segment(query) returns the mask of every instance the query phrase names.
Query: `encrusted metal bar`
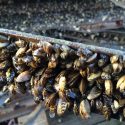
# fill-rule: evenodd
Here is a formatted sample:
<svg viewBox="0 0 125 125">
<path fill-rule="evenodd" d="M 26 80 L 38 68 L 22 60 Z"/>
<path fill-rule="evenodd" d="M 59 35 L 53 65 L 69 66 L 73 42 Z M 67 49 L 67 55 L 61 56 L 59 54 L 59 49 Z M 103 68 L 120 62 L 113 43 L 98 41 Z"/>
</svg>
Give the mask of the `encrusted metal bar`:
<svg viewBox="0 0 125 125">
<path fill-rule="evenodd" d="M 57 39 L 43 36 L 31 34 L 30 33 L 26 33 L 13 30 L 4 29 L 0 28 L 0 34 L 6 35 L 18 38 L 22 38 L 28 41 L 35 42 L 43 42 L 41 43 L 46 42 L 55 43 L 69 46 L 75 49 L 82 48 L 84 49 L 87 48 L 93 51 L 105 53 L 110 54 L 123 55 L 123 56 L 125 60 L 125 51 L 118 50 L 109 48 L 101 47 L 93 45 L 89 45 L 81 43 L 68 41 L 66 40 Z"/>
</svg>

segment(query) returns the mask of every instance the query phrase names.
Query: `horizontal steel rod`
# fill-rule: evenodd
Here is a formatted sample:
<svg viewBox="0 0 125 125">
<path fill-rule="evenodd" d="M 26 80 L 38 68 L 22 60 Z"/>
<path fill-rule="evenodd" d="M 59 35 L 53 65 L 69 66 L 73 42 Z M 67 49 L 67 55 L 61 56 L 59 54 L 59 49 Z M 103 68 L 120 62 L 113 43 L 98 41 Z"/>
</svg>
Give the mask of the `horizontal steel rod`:
<svg viewBox="0 0 125 125">
<path fill-rule="evenodd" d="M 57 39 L 43 36 L 31 34 L 30 33 L 26 33 L 18 31 L 5 29 L 0 28 L 0 34 L 11 36 L 18 38 L 21 38 L 31 42 L 47 42 L 60 44 L 69 46 L 75 49 L 81 48 L 83 49 L 87 48 L 91 50 L 96 52 L 100 52 L 110 54 L 122 55 L 125 60 L 125 51 L 121 51 L 121 50 L 114 49 L 103 47 L 101 47 L 93 45 L 89 45 L 81 43 L 73 42 L 66 40 Z"/>
</svg>

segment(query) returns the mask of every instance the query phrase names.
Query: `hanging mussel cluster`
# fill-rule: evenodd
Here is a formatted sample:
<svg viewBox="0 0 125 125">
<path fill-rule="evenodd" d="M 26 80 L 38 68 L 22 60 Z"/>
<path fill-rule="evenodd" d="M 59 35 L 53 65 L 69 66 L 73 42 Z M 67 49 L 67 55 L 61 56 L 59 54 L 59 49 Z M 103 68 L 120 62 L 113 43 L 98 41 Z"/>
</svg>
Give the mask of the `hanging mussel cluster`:
<svg viewBox="0 0 125 125">
<path fill-rule="evenodd" d="M 60 116 L 64 114 L 68 110 L 72 110 L 76 115 L 79 114 L 82 118 L 87 119 L 90 117 L 90 112 L 99 112 L 104 115 L 107 120 L 113 117 L 119 118 L 121 119 L 125 117 L 125 65 L 122 56 L 114 55 L 109 55 L 102 53 L 94 52 L 88 49 L 82 49 L 80 48 L 77 50 L 64 45 L 55 44 L 51 44 L 47 42 L 43 41 L 36 43 L 27 42 L 23 40 L 11 38 L 8 38 L 4 36 L 0 36 L 0 86 L 2 91 L 9 91 L 11 97 L 5 102 L 7 103 L 11 100 L 13 95 L 17 93 L 24 93 L 28 92 L 32 94 L 36 103 L 44 100 L 46 109 L 49 109 L 52 118 L 56 113 Z"/>
</svg>

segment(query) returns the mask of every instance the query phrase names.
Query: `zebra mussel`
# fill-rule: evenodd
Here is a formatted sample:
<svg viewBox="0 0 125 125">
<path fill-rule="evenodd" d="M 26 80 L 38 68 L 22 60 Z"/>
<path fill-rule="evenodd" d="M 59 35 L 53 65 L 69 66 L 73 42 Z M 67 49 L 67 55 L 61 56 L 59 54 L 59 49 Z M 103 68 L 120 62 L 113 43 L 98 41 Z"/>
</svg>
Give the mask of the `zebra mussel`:
<svg viewBox="0 0 125 125">
<path fill-rule="evenodd" d="M 51 115 L 56 114 L 60 116 L 64 115 L 69 109 L 73 110 L 74 114 L 79 115 L 84 119 L 89 119 L 94 109 L 104 115 L 104 117 L 108 120 L 115 115 L 121 115 L 125 116 L 125 101 L 124 97 L 125 89 L 125 72 L 124 62 L 120 55 L 110 55 L 98 52 L 95 52 L 86 48 L 87 49 L 81 49 L 81 48 L 77 50 L 65 45 L 52 44 L 44 41 L 37 43 L 28 42 L 20 39 L 16 39 L 12 41 L 5 36 L 0 36 L 2 40 L 0 46 L 0 87 L 1 91 L 8 91 L 10 96 L 5 103 L 9 103 L 14 95 L 17 93 L 22 93 L 22 94 L 27 92 L 32 94 L 36 103 L 40 103 L 41 101 L 45 101 L 45 107 L 49 110 Z M 13 52 L 9 47 L 12 43 L 14 47 Z"/>
</svg>

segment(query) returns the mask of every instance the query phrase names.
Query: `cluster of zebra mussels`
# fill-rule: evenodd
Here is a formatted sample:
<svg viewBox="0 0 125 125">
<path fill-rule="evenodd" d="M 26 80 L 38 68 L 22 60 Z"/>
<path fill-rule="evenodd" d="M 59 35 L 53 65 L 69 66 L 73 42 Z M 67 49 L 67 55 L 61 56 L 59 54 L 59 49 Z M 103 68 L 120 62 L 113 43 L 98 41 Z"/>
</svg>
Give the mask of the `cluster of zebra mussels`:
<svg viewBox="0 0 125 125">
<path fill-rule="evenodd" d="M 107 120 L 113 117 L 121 118 L 120 120 L 124 119 L 125 115 L 125 65 L 122 56 L 116 55 L 110 55 L 98 52 L 94 52 L 88 49 L 74 49 L 65 45 L 51 44 L 45 41 L 41 41 L 38 43 L 34 43 L 27 41 L 21 39 L 9 38 L 5 36 L 0 36 L 0 88 L 2 92 L 8 91 L 10 96 L 4 103 L 9 103 L 14 95 L 18 93 L 22 93 L 23 94 L 27 92 L 32 94 L 34 98 L 35 102 L 39 102 L 44 101 L 45 107 L 50 111 L 50 115 L 53 116 L 56 114 L 60 116 L 65 114 L 67 110 L 73 110 L 74 114 L 79 115 L 84 119 L 88 119 L 92 112 L 99 112 L 104 115 Z"/>
</svg>

